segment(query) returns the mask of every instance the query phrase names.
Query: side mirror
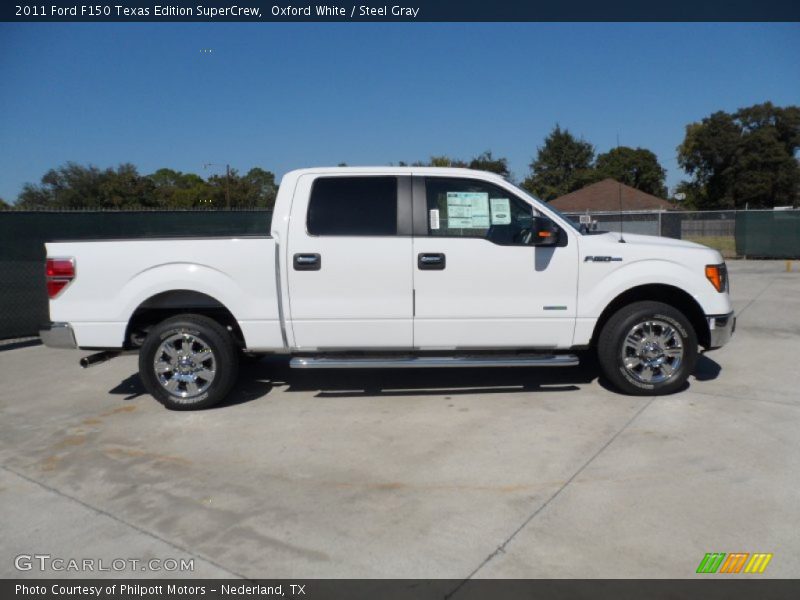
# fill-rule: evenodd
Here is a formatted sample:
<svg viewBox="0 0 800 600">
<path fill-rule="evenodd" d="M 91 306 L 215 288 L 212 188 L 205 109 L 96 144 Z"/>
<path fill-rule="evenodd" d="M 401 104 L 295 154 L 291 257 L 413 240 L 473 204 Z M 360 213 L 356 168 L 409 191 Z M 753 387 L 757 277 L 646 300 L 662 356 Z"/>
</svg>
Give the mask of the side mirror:
<svg viewBox="0 0 800 600">
<path fill-rule="evenodd" d="M 534 216 L 531 229 L 532 235 L 530 244 L 536 246 L 554 246 L 558 243 L 560 234 L 560 229 L 553 221 L 548 218 L 540 216 Z"/>
</svg>

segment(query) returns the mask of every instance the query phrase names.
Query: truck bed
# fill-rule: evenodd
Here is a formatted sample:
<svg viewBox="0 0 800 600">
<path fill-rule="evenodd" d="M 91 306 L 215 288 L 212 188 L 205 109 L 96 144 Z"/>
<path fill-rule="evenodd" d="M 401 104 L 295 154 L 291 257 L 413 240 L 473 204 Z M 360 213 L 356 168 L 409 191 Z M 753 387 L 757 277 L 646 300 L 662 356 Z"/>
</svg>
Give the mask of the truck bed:
<svg viewBox="0 0 800 600">
<path fill-rule="evenodd" d="M 229 308 L 236 317 L 248 347 L 261 350 L 275 350 L 283 347 L 279 316 L 276 274 L 276 243 L 268 236 L 219 237 L 53 242 L 46 244 L 49 257 L 73 257 L 76 263 L 76 277 L 69 286 L 50 302 L 50 320 L 72 323 L 78 346 L 89 348 L 115 348 L 123 345 L 127 323 L 137 308 L 162 293 L 185 289 L 201 293 Z"/>
</svg>

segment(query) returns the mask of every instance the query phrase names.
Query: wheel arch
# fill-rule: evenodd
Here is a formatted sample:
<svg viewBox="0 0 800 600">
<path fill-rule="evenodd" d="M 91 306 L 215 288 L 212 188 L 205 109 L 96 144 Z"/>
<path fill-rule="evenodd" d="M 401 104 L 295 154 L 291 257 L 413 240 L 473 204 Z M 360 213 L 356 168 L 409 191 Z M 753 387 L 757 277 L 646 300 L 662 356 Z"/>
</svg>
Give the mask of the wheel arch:
<svg viewBox="0 0 800 600">
<path fill-rule="evenodd" d="M 598 337 L 604 326 L 611 317 L 624 306 L 640 301 L 655 301 L 667 304 L 680 311 L 685 315 L 695 330 L 700 346 L 707 347 L 710 343 L 710 331 L 704 312 L 697 300 L 684 290 L 668 284 L 644 284 L 629 289 L 616 296 L 606 307 L 602 312 L 595 325 L 591 340 L 591 346 L 596 347 Z"/>
<path fill-rule="evenodd" d="M 216 321 L 232 334 L 235 344 L 241 347 L 245 347 L 245 338 L 238 322 L 231 311 L 221 302 L 209 294 L 188 289 L 175 289 L 160 292 L 151 296 L 140 303 L 133 312 L 128 320 L 125 333 L 124 346 L 129 349 L 138 348 L 142 343 L 149 329 L 156 324 L 166 319 L 176 315 L 189 313 L 203 315 Z"/>
</svg>

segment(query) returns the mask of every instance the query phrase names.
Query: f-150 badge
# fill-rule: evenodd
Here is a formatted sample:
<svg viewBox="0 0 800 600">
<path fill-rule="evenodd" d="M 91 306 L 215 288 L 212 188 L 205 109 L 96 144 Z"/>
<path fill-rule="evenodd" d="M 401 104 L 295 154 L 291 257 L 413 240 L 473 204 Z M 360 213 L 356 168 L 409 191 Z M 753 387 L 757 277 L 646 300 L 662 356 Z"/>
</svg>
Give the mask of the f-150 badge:
<svg viewBox="0 0 800 600">
<path fill-rule="evenodd" d="M 604 256 L 586 256 L 583 262 L 609 262 L 620 261 L 624 260 L 620 257 Z"/>
</svg>

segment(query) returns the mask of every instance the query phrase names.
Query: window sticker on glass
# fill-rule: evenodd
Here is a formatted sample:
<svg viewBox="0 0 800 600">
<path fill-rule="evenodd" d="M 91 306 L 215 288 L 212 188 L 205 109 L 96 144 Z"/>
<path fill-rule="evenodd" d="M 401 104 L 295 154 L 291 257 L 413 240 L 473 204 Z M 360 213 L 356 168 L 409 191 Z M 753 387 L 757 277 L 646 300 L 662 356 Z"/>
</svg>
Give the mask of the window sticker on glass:
<svg viewBox="0 0 800 600">
<path fill-rule="evenodd" d="M 448 219 L 447 228 L 452 229 L 466 229 L 487 228 L 489 224 L 489 208 L 488 193 L 482 192 L 447 192 L 447 215 Z"/>
<path fill-rule="evenodd" d="M 430 219 L 430 230 L 436 230 L 440 229 L 440 215 L 438 209 L 432 209 L 429 211 Z"/>
<path fill-rule="evenodd" d="M 511 224 L 510 200 L 507 198 L 490 198 L 491 210 L 491 223 L 494 225 L 507 225 Z"/>
</svg>

